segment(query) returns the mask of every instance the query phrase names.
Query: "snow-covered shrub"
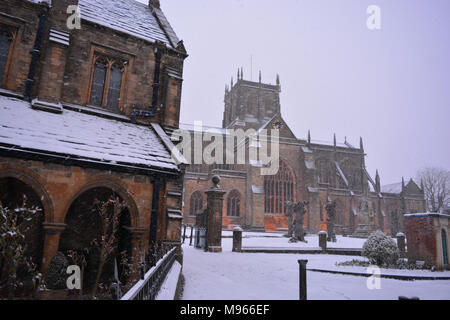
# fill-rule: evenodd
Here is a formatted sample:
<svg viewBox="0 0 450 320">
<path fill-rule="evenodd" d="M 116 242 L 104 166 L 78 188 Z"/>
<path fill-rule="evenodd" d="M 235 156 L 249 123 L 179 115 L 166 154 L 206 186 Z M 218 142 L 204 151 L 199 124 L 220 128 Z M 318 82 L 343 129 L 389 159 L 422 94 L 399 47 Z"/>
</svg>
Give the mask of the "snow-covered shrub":
<svg viewBox="0 0 450 320">
<path fill-rule="evenodd" d="M 37 291 L 41 277 L 36 265 L 33 261 L 31 256 L 26 255 L 27 244 L 26 246 L 26 235 L 30 230 L 37 217 L 41 214 L 42 210 L 38 208 L 27 208 L 26 203 L 27 198 L 23 195 L 23 201 L 22 206 L 15 209 L 11 209 L 3 206 L 0 201 L 0 259 L 3 263 L 3 267 L 0 271 L 0 291 L 5 289 L 8 293 L 8 298 L 12 299 L 17 292 L 17 289 L 26 287 L 28 281 L 33 287 L 33 291 Z M 27 274 L 26 278 L 20 276 L 19 271 L 24 269 Z"/>
<path fill-rule="evenodd" d="M 380 266 L 387 265 L 391 265 L 396 263 L 399 257 L 399 250 L 394 240 L 381 231 L 378 230 L 371 234 L 368 239 L 363 246 L 362 256 L 363 256 L 369 259 L 370 263 Z"/>
<path fill-rule="evenodd" d="M 57 252 L 50 262 L 48 268 L 48 270 L 45 279 L 45 283 L 47 288 L 53 290 L 57 290 L 66 289 L 66 282 L 67 276 L 66 272 L 69 265 L 68 261 L 64 254 L 60 252 Z"/>
</svg>

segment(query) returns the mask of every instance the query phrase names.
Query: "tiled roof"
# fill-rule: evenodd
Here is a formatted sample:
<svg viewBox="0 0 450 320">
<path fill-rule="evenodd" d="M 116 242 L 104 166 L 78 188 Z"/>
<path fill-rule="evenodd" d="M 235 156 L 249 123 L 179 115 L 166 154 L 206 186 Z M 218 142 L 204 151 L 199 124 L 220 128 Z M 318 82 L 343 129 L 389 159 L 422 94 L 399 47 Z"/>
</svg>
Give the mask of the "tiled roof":
<svg viewBox="0 0 450 320">
<path fill-rule="evenodd" d="M 148 5 L 132 0 L 79 0 L 79 5 L 82 19 L 140 38 L 151 42 L 160 41 L 172 48 L 176 47 L 179 40 L 163 13 L 160 9 L 155 8 L 151 9 Z"/>
<path fill-rule="evenodd" d="M 177 171 L 178 167 L 173 160 L 168 150 L 157 133 L 149 127 L 77 112 L 64 109 L 62 114 L 58 114 L 35 110 L 31 108 L 29 103 L 18 99 L 0 96 L 0 146 L 43 152 L 67 156 L 74 160 L 94 161 L 114 165 L 125 165 L 162 170 Z"/>
</svg>

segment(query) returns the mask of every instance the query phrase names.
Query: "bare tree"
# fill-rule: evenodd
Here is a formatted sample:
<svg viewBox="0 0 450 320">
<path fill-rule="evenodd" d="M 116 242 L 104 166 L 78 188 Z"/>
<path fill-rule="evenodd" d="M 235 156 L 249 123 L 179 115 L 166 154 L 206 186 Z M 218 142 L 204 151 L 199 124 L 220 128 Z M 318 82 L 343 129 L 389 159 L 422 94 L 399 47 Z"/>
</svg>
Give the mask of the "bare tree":
<svg viewBox="0 0 450 320">
<path fill-rule="evenodd" d="M 434 212 L 438 212 L 443 209 L 445 205 L 450 199 L 450 171 L 442 168 L 431 167 L 427 167 L 419 171 L 417 175 L 421 182 L 423 186 L 425 194 L 429 211 Z"/>
</svg>

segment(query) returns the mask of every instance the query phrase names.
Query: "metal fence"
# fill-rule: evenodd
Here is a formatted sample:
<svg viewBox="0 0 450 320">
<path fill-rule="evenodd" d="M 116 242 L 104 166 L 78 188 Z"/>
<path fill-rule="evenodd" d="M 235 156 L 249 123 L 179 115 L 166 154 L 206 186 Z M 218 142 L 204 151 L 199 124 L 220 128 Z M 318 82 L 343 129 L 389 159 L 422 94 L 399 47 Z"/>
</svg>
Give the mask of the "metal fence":
<svg viewBox="0 0 450 320">
<path fill-rule="evenodd" d="M 172 267 L 175 261 L 176 255 L 176 251 L 177 247 L 173 247 L 160 259 L 157 262 L 153 267 L 148 270 L 143 279 L 137 282 L 120 300 L 154 300 L 158 294 L 161 287 L 169 271 Z"/>
</svg>

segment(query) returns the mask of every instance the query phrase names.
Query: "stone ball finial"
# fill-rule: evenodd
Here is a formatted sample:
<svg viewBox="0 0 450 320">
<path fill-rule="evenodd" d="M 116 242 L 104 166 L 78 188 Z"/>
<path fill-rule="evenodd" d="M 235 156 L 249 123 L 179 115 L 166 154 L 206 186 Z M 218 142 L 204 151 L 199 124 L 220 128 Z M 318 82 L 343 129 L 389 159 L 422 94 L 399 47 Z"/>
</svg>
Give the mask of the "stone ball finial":
<svg viewBox="0 0 450 320">
<path fill-rule="evenodd" d="M 219 184 L 221 180 L 220 176 L 216 175 L 215 175 L 212 177 L 212 181 L 214 185 L 214 187 L 218 187 Z"/>
</svg>

